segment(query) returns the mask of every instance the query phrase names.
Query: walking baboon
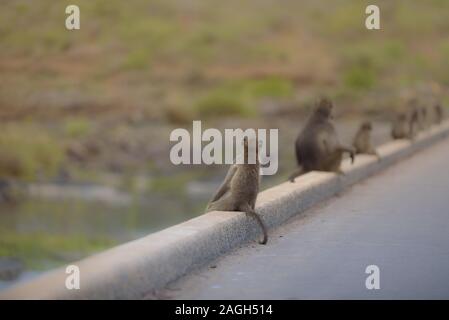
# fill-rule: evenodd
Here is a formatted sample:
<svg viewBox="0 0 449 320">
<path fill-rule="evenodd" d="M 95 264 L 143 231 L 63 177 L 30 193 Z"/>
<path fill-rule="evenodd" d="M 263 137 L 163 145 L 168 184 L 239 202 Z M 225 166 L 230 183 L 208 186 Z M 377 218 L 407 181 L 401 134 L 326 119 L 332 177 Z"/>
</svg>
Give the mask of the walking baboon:
<svg viewBox="0 0 449 320">
<path fill-rule="evenodd" d="M 435 119 L 435 124 L 441 124 L 441 123 L 443 119 L 443 109 L 441 105 L 442 104 L 436 103 L 434 107 Z"/>
<path fill-rule="evenodd" d="M 314 170 L 323 171 L 329 171 L 343 174 L 340 168 L 343 155 L 346 152 L 350 154 L 352 162 L 354 163 L 355 151 L 352 147 L 344 146 L 340 144 L 336 130 L 331 120 L 333 105 L 331 101 L 326 98 L 322 98 L 317 104 L 306 124 L 304 128 L 298 137 L 295 144 L 295 148 L 297 163 L 299 167 L 289 178 L 291 182 L 294 182 L 295 178 L 301 174 Z"/>
<path fill-rule="evenodd" d="M 260 177 L 259 173 L 260 167 L 258 156 L 258 148 L 257 141 L 255 141 L 255 164 L 249 164 L 250 154 L 251 149 L 248 140 L 245 136 L 244 145 L 243 164 L 235 164 L 230 167 L 224 181 L 207 206 L 206 212 L 215 211 L 241 211 L 255 218 L 262 229 L 263 233 L 263 240 L 258 243 L 262 244 L 266 244 L 268 238 L 266 228 L 261 218 L 255 211 L 255 205 L 257 196 L 259 191 Z"/>
<path fill-rule="evenodd" d="M 356 154 L 365 154 L 374 155 L 378 157 L 379 160 L 379 155 L 375 149 L 372 145 L 371 140 L 372 124 L 368 121 L 364 121 L 357 132 L 353 142 L 353 146 L 355 149 Z"/>
</svg>

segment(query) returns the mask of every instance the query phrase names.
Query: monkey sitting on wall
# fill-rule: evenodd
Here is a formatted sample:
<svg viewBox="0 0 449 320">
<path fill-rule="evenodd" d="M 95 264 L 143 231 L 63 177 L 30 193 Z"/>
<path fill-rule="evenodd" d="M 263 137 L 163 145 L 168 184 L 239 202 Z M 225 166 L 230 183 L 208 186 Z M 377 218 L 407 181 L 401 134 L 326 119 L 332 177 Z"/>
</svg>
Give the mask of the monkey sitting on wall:
<svg viewBox="0 0 449 320">
<path fill-rule="evenodd" d="M 353 146 L 355 149 L 356 154 L 362 154 L 375 155 L 379 160 L 380 158 L 375 148 L 372 145 L 371 140 L 372 124 L 368 121 L 364 121 L 357 132 L 353 142 Z"/>
<path fill-rule="evenodd" d="M 392 126 L 391 135 L 393 139 L 414 139 L 417 134 L 419 127 L 419 116 L 420 112 L 419 108 L 413 108 L 410 112 L 409 116 L 404 112 L 399 112 L 396 116 L 395 120 L 393 122 Z"/>
<path fill-rule="evenodd" d="M 257 196 L 259 191 L 260 179 L 259 171 L 260 165 L 258 158 L 258 148 L 257 141 L 254 142 L 255 146 L 255 163 L 251 165 L 249 156 L 252 149 L 248 145 L 248 140 L 245 136 L 244 145 L 243 164 L 233 164 L 228 171 L 224 181 L 207 206 L 206 212 L 215 211 L 241 211 L 255 218 L 263 232 L 263 239 L 258 243 L 266 244 L 268 239 L 266 227 L 261 218 L 255 211 L 255 205 Z"/>
<path fill-rule="evenodd" d="M 395 119 L 393 122 L 392 126 L 391 135 L 393 139 L 404 139 L 408 138 L 409 130 L 408 131 L 407 117 L 406 113 L 401 112 L 397 114 Z M 416 112 L 415 110 L 412 112 Z"/>
<path fill-rule="evenodd" d="M 349 153 L 353 163 L 356 151 L 351 147 L 344 146 L 340 144 L 334 124 L 331 120 L 332 116 L 333 103 L 328 98 L 322 98 L 315 107 L 304 128 L 297 138 L 295 145 L 296 157 L 299 168 L 290 176 L 289 180 L 293 183 L 297 176 L 314 170 L 323 171 L 328 171 L 343 174 L 340 168 L 344 152 Z"/>
<path fill-rule="evenodd" d="M 441 104 L 438 103 L 434 105 L 434 110 L 435 118 L 434 123 L 437 124 L 441 124 L 441 123 L 443 119 L 443 109 L 441 105 Z"/>
<path fill-rule="evenodd" d="M 429 124 L 428 123 L 428 116 L 427 107 L 423 106 L 419 108 L 420 114 L 419 112 L 418 122 L 419 130 L 421 130 L 422 131 L 427 129 Z"/>
</svg>

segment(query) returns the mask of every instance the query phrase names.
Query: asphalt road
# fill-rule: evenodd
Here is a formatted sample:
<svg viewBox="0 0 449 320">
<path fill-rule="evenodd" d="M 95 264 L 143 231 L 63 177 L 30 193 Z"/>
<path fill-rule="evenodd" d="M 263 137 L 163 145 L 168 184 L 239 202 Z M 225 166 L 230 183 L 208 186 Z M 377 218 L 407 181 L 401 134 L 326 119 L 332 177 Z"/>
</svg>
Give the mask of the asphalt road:
<svg viewBox="0 0 449 320">
<path fill-rule="evenodd" d="M 286 224 L 270 232 L 268 245 L 262 246 L 255 243 L 239 249 L 201 269 L 171 284 L 158 294 L 160 298 L 183 299 L 404 299 L 449 298 L 449 139 L 435 145 L 367 180 L 350 188 L 346 192 L 323 203 L 294 218 Z M 365 283 L 367 276 L 365 270 L 368 265 L 378 265 L 380 289 L 367 290 Z"/>
</svg>

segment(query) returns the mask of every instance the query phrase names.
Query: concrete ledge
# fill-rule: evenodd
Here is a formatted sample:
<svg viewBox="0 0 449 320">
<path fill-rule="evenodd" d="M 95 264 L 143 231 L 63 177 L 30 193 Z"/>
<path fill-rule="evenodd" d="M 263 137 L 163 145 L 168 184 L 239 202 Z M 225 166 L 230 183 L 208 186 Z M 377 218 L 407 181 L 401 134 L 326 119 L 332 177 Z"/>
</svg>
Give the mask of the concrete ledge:
<svg viewBox="0 0 449 320">
<path fill-rule="evenodd" d="M 80 268 L 81 290 L 66 290 L 65 285 L 66 278 L 65 267 L 50 271 L 38 278 L 0 293 L 0 299 L 138 299 L 221 255 L 260 236 L 260 230 L 254 220 L 239 212 L 211 212 L 145 237 L 116 247 L 74 263 Z M 438 127 L 434 127 L 419 135 L 413 143 L 405 140 L 392 141 L 379 147 L 380 162 L 375 156 L 358 155 L 353 166 L 346 159 L 343 164 L 344 176 L 322 172 L 312 172 L 298 178 L 295 183 L 284 183 L 259 193 L 256 209 L 270 228 L 277 226 L 314 205 L 337 194 L 349 186 L 442 139 L 449 135 L 449 120 Z"/>
</svg>

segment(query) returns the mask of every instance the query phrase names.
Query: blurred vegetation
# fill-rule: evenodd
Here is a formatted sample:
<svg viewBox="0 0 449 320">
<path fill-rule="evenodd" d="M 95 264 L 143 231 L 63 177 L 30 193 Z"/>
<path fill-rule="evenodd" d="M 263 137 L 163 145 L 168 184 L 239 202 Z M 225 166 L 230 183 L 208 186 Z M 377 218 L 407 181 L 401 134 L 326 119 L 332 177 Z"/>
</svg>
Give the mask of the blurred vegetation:
<svg viewBox="0 0 449 320">
<path fill-rule="evenodd" d="M 32 2 L 21 0 L 3 2 L 0 17 L 2 72 L 7 75 L 1 82 L 2 88 L 10 88 L 15 94 L 10 104 L 1 108 L 33 105 L 33 99 L 23 98 L 62 85 L 92 94 L 89 88 L 100 87 L 93 102 L 82 110 L 89 115 L 95 103 L 120 104 L 109 111 L 121 116 L 129 110 L 142 112 L 163 121 L 190 118 L 198 115 L 259 116 L 257 97 L 266 96 L 274 98 L 290 96 L 301 87 L 316 87 L 323 91 L 342 90 L 350 91 L 371 90 L 387 82 L 391 88 L 428 81 L 439 81 L 447 84 L 447 74 L 439 66 L 447 66 L 447 47 L 449 2 L 440 0 L 399 2 L 383 0 L 377 2 L 381 9 L 381 31 L 367 31 L 364 26 L 366 1 L 337 0 L 329 2 L 310 0 L 286 0 L 281 7 L 276 0 L 223 1 L 137 0 L 127 3 L 120 0 L 79 0 L 74 2 L 81 8 L 82 30 L 69 32 L 64 27 L 65 7 L 74 1 L 39 0 Z M 175 106 L 183 112 L 172 109 L 168 113 L 164 111 L 172 94 L 182 94 L 183 103 L 193 107 Z M 16 86 L 26 76 L 26 86 Z M 44 74 L 51 75 L 41 82 Z"/>
<path fill-rule="evenodd" d="M 299 123 L 317 96 L 327 94 L 335 100 L 339 112 L 361 117 L 376 116 L 385 119 L 410 96 L 425 87 L 442 100 L 445 107 L 449 107 L 449 0 L 375 1 L 381 10 L 381 31 L 370 31 L 365 28 L 365 8 L 371 0 L 265 0 L 229 1 L 175 0 L 2 0 L 0 15 L 0 180 L 93 182 L 111 185 L 130 192 L 143 189 L 158 196 L 169 194 L 168 200 L 156 200 L 157 212 L 176 212 L 186 215 L 200 212 L 203 202 L 195 200 L 189 214 L 183 202 L 189 182 L 211 174 L 204 167 L 197 169 L 175 167 L 169 163 L 169 132 L 178 125 L 189 128 L 192 120 L 203 120 L 208 127 L 282 127 L 280 146 L 289 146 L 299 128 Z M 102 237 L 82 236 L 82 232 L 63 235 L 41 231 L 20 233 L 2 229 L 0 233 L 0 256 L 16 255 L 30 260 L 40 253 L 47 258 L 59 250 L 89 252 L 113 244 Z M 65 7 L 71 4 L 79 5 L 81 12 L 81 31 L 65 30 Z M 281 170 L 288 170 L 294 163 L 291 150 L 286 147 L 281 152 Z M 134 228 L 138 223 L 128 211 L 129 225 Z M 160 216 L 152 216 L 147 225 L 156 225 Z M 9 209 L 4 209 L 0 216 L 8 218 Z M 273 179 L 283 179 L 284 171 Z M 138 178 L 150 176 L 147 183 Z M 84 219 L 97 219 L 97 213 Z"/>
<path fill-rule="evenodd" d="M 86 234 L 74 235 L 63 234 L 59 235 L 50 234 L 46 232 L 40 233 L 20 233 L 3 231 L 0 240 L 0 257 L 13 257 L 24 262 L 28 268 L 40 270 L 48 268 L 48 264 L 62 263 L 78 259 L 94 252 L 100 251 L 112 246 L 116 243 L 110 238 L 86 237 Z"/>
<path fill-rule="evenodd" d="M 199 117 L 208 116 L 241 116 L 245 117 L 257 115 L 257 111 L 256 106 L 261 98 L 281 98 L 292 97 L 294 93 L 294 87 L 292 82 L 286 79 L 271 77 L 271 78 L 248 80 L 240 80 L 226 83 L 209 91 L 207 94 L 196 102 L 194 109 Z"/>
<path fill-rule="evenodd" d="M 44 176 L 50 176 L 55 174 L 63 160 L 64 155 L 61 147 L 56 137 L 53 137 L 32 125 L 23 125 L 25 124 L 15 125 L 9 124 L 7 125 L 2 125 L 2 132 L 0 135 L 0 177 L 24 179 L 29 180 L 36 179 L 38 174 Z"/>
<path fill-rule="evenodd" d="M 196 172 L 192 171 L 193 172 L 187 172 L 181 173 L 173 176 L 165 177 L 167 176 L 161 177 L 154 177 L 151 182 L 150 189 L 153 192 L 164 193 L 177 194 L 178 196 L 186 192 L 186 185 L 195 178 L 199 178 L 200 175 Z"/>
<path fill-rule="evenodd" d="M 85 178 L 81 170 L 125 172 L 146 168 L 153 171 L 167 169 L 167 146 L 160 143 L 174 126 L 183 125 L 195 119 L 211 122 L 228 119 L 241 126 L 267 117 L 302 116 L 314 97 L 325 93 L 333 97 L 342 112 L 381 114 L 400 104 L 403 92 L 411 92 L 423 85 L 438 87 L 437 93 L 442 99 L 449 85 L 449 18 L 449 0 L 377 1 L 381 11 L 381 31 L 370 31 L 365 28 L 365 9 L 370 1 L 348 0 L 322 1 L 318 0 L 284 0 L 280 6 L 277 0 L 222 1 L 138 0 L 127 2 L 120 0 L 35 0 L 3 0 L 0 15 L 0 119 L 5 133 L 0 139 L 0 178 L 7 176 L 28 180 L 41 176 L 52 177 L 59 168 Z M 65 29 L 65 7 L 76 3 L 81 9 L 81 30 L 69 31 Z"/>
<path fill-rule="evenodd" d="M 91 129 L 91 125 L 89 121 L 85 119 L 77 118 L 74 118 L 66 120 L 64 130 L 67 136 L 74 138 L 80 138 L 85 136 L 90 133 Z"/>
<path fill-rule="evenodd" d="M 221 116 L 248 116 L 255 115 L 256 112 L 253 106 L 250 105 L 248 99 L 244 96 L 238 94 L 229 94 L 230 90 L 219 88 L 209 93 L 197 102 L 194 109 L 196 113 L 199 117 L 210 116 L 218 117 Z"/>
</svg>

